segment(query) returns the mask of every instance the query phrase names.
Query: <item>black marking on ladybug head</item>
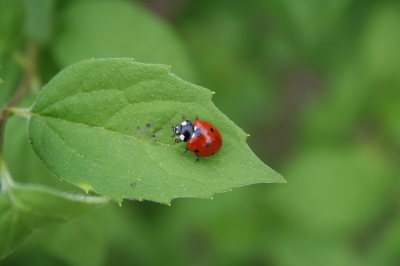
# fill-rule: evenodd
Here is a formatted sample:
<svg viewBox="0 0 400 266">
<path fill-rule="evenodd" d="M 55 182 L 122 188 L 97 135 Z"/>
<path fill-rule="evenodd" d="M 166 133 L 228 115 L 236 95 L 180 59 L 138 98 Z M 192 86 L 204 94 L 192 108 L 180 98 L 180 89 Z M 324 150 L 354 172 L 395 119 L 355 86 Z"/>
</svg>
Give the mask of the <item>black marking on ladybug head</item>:
<svg viewBox="0 0 400 266">
<path fill-rule="evenodd" d="M 174 135 L 176 135 L 175 142 L 187 142 L 192 136 L 194 130 L 193 127 L 192 123 L 188 120 L 184 120 L 180 125 L 176 125 L 173 129 Z"/>
<path fill-rule="evenodd" d="M 211 126 L 210 131 L 213 132 L 214 132 L 214 130 Z"/>
<path fill-rule="evenodd" d="M 210 142 L 206 142 L 205 146 L 208 147 L 209 147 L 211 143 Z"/>
</svg>

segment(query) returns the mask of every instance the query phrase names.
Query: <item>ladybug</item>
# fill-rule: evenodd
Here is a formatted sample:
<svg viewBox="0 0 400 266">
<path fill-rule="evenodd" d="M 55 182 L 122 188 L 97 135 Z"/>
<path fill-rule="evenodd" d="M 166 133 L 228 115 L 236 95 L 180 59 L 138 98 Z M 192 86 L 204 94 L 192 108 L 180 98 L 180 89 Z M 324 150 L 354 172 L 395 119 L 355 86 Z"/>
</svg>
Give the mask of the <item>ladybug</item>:
<svg viewBox="0 0 400 266">
<path fill-rule="evenodd" d="M 197 163 L 200 157 L 208 157 L 213 155 L 217 153 L 220 149 L 222 145 L 222 137 L 218 129 L 214 126 L 206 121 L 196 119 L 192 122 L 188 120 L 184 120 L 182 123 L 172 127 L 173 129 L 173 133 L 172 137 L 176 136 L 174 141 L 177 143 L 183 142 L 187 142 L 186 150 L 182 154 L 190 150 L 197 157 L 195 162 Z"/>
</svg>

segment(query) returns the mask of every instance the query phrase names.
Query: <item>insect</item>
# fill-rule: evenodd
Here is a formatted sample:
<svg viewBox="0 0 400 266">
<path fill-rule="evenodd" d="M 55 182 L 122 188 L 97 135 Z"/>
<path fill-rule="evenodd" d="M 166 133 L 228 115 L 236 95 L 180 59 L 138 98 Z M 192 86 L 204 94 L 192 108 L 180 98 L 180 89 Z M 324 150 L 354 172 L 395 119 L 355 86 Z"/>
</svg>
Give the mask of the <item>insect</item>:
<svg viewBox="0 0 400 266">
<path fill-rule="evenodd" d="M 222 137 L 218 129 L 214 126 L 206 121 L 196 119 L 192 122 L 188 120 L 184 120 L 182 123 L 172 127 L 173 129 L 173 133 L 172 137 L 176 136 L 174 140 L 177 143 L 183 142 L 187 142 L 186 150 L 182 154 L 190 150 L 197 157 L 195 162 L 197 163 L 200 157 L 208 157 L 213 155 L 217 153 L 220 149 L 222 145 Z"/>
</svg>

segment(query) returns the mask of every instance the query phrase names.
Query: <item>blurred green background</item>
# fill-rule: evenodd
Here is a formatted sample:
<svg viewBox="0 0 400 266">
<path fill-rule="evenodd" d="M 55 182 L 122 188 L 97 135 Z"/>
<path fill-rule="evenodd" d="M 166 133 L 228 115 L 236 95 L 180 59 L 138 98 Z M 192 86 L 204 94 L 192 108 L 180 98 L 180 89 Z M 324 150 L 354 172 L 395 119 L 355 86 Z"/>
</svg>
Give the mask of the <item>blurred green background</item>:
<svg viewBox="0 0 400 266">
<path fill-rule="evenodd" d="M 39 89 L 64 67 L 83 59 L 109 57 L 131 57 L 140 62 L 169 64 L 177 76 L 216 92 L 213 100 L 217 107 L 249 134 L 248 144 L 263 161 L 287 178 L 288 184 L 266 184 L 235 188 L 232 192 L 214 195 L 214 200 L 194 199 L 176 199 L 170 207 L 155 203 L 124 201 L 122 207 L 112 204 L 66 224 L 37 232 L 30 239 L 27 244 L 2 261 L 1 265 L 290 265 L 400 265 L 400 2 L 395 0 L 374 1 L 350 0 L 261 0 L 247 1 L 219 0 L 80 1 L 54 0 L 0 0 L 0 76 L 4 81 L 0 88 L 0 103 L 4 103 L 16 88 L 22 72 L 19 62 L 28 43 L 38 46 L 37 74 L 28 96 L 21 106 L 30 106 Z M 12 117 L 7 125 L 5 155 L 12 175 L 20 182 L 36 182 L 67 190 L 76 189 L 55 178 L 34 155 L 27 140 L 25 118 Z"/>
</svg>

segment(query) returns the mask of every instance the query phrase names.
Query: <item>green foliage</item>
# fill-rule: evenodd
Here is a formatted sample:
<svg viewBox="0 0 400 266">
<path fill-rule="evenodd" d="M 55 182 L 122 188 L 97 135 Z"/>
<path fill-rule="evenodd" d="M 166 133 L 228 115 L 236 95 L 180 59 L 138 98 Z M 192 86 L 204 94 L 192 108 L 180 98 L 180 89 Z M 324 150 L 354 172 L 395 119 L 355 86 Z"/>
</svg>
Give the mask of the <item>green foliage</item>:
<svg viewBox="0 0 400 266">
<path fill-rule="evenodd" d="M 233 187 L 262 182 L 284 182 L 283 178 L 265 165 L 252 153 L 245 143 L 246 134 L 225 117 L 211 102 L 212 93 L 205 89 L 183 81 L 169 73 L 169 67 L 162 65 L 149 65 L 132 62 L 132 59 L 109 59 L 107 60 L 90 60 L 68 67 L 47 84 L 39 95 L 31 110 L 28 129 L 32 146 L 39 157 L 57 176 L 88 191 L 90 189 L 121 203 L 123 198 L 142 200 L 143 199 L 166 203 L 177 197 L 197 197 L 210 198 L 213 193 L 227 191 Z M 171 138 L 171 126 L 181 122 L 182 112 L 188 117 L 199 116 L 218 126 L 224 141 L 223 149 L 213 157 L 201 159 L 198 164 L 194 164 L 194 156 L 181 155 L 185 144 L 176 145 Z"/>
<path fill-rule="evenodd" d="M 28 37 L 32 40 L 37 42 L 41 44 L 45 44 L 49 42 L 52 36 L 53 29 L 54 25 L 54 18 L 53 18 L 56 2 L 56 0 L 35 0 L 37 1 L 24 0 L 25 16 L 25 21 L 24 25 L 27 38 Z"/>
<path fill-rule="evenodd" d="M 159 20 L 146 12 L 139 6 L 121 1 L 77 1 L 69 4 L 60 15 L 60 31 L 52 48 L 55 59 L 62 68 L 85 59 L 98 58 L 106 58 L 129 57 L 141 62 L 150 63 L 164 63 L 172 66 L 174 72 L 188 80 L 194 80 L 194 74 L 185 49 L 171 30 Z"/>
<path fill-rule="evenodd" d="M 0 211 L 1 215 L 0 224 L 0 259 L 3 258 L 15 249 L 25 243 L 28 238 L 35 230 L 64 222 L 81 215 L 102 205 L 108 201 L 103 198 L 74 194 L 68 194 L 62 193 L 47 187 L 36 185 L 22 185 L 14 183 L 9 178 L 3 161 L 1 167 L 2 189 L 0 196 Z"/>
<path fill-rule="evenodd" d="M 38 231 L 21 247 L 1 261 L 0 265 L 88 265 L 122 265 L 126 264 L 149 265 L 350 265 L 399 265 L 400 231 L 399 191 L 400 157 L 400 67 L 399 30 L 400 6 L 397 0 L 377 1 L 255 0 L 250 5 L 243 1 L 222 0 L 182 1 L 120 1 L 0 0 L 0 76 L 3 82 L 0 87 L 0 104 L 6 103 L 19 85 L 29 63 L 26 44 L 36 44 L 38 53 L 30 86 L 25 98 L 17 107 L 30 108 L 41 87 L 49 82 L 62 69 L 81 60 L 96 58 L 131 58 L 144 63 L 160 63 L 171 66 L 171 71 L 181 78 L 216 92 L 212 99 L 219 110 L 252 136 L 245 140 L 259 158 L 286 176 L 288 184 L 246 186 L 228 193 L 216 194 L 213 201 L 192 198 L 175 200 L 170 207 L 147 201 L 124 201 L 121 207 L 114 203 L 69 222 Z M 14 179 L 19 183 L 35 183 L 65 191 L 82 191 L 79 187 L 56 178 L 35 154 L 26 132 L 26 118 L 13 115 L 7 121 L 3 156 Z M 196 165 L 192 154 L 181 155 L 184 144 L 172 144 L 170 126 L 181 121 L 181 113 L 192 120 L 195 115 L 225 126 L 222 117 L 207 117 L 210 114 L 177 110 L 174 114 L 163 112 L 159 116 L 166 119 L 170 115 L 170 123 L 146 119 L 134 121 L 131 133 L 141 142 L 155 150 L 166 143 L 164 157 L 182 166 L 206 170 L 226 155 L 225 145 L 217 157 L 200 160 Z M 73 108 L 59 123 L 65 127 L 53 127 L 59 133 L 71 131 L 66 119 L 78 116 Z M 87 138 L 93 149 L 112 144 L 93 145 L 93 139 Z M 132 193 L 140 187 L 130 187 L 128 180 L 125 189 Z M 153 130 L 161 125 L 156 138 L 150 137 Z M 245 137 L 241 130 L 239 143 L 243 146 Z M 101 116 L 96 115 L 90 122 L 99 123 Z M 53 161 L 63 155 L 56 150 Z M 126 115 L 128 122 L 138 118 Z M 103 181 L 93 178 L 87 184 Z M 89 133 L 102 128 L 93 126 Z M 72 172 L 69 161 L 65 170 Z M 59 109 L 57 115 L 70 111 Z M 140 170 L 149 174 L 153 168 Z M 96 169 L 80 167 L 86 172 Z M 121 73 L 111 71 L 116 78 Z M 123 149 L 126 155 L 134 152 Z M 123 164 L 121 170 L 130 167 Z"/>
<path fill-rule="evenodd" d="M 22 35 L 23 12 L 23 8 L 22 1 L 20 0 L 11 1 L 7 0 L 0 0 L 0 8 L 1 12 L 0 19 L 0 56 L 1 58 L 6 51 L 12 51 L 14 47 L 18 44 Z"/>
</svg>

